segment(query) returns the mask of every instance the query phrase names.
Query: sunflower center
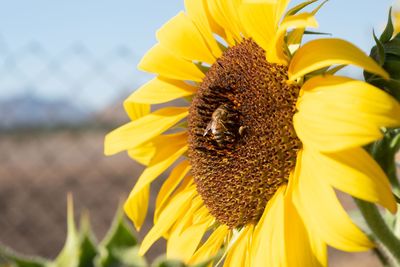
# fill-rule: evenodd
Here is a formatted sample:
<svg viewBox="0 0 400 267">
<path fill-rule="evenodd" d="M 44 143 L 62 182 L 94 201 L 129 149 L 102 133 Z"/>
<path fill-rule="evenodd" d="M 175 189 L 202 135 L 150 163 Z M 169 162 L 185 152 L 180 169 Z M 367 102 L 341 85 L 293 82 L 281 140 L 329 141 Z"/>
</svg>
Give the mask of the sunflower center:
<svg viewBox="0 0 400 267">
<path fill-rule="evenodd" d="M 189 112 L 189 156 L 192 167 L 192 172 L 198 191 L 211 213 L 220 222 L 232 227 L 239 227 L 259 220 L 269 199 L 274 195 L 279 186 L 287 182 L 290 171 L 294 168 L 297 152 L 302 145 L 295 133 L 292 122 L 299 91 L 299 86 L 287 84 L 287 66 L 266 62 L 265 51 L 249 38 L 225 51 L 223 55 L 210 69 L 200 86 L 198 93 L 192 102 Z"/>
</svg>

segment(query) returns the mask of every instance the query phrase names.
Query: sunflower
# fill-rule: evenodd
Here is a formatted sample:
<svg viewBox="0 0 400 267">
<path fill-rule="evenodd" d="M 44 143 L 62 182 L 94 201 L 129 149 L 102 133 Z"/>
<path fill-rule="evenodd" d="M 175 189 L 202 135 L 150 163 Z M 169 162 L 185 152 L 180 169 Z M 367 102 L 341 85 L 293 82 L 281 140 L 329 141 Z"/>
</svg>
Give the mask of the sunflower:
<svg viewBox="0 0 400 267">
<path fill-rule="evenodd" d="M 394 30 L 395 34 L 399 33 L 400 31 L 400 10 L 398 10 L 394 12 Z"/>
<path fill-rule="evenodd" d="M 142 226 L 148 208 L 150 185 L 157 177 L 171 169 L 157 196 L 153 227 L 144 239 L 139 252 L 143 255 L 157 239 L 163 237 L 167 239 L 167 257 L 194 264 L 215 258 L 219 251 L 223 251 L 224 266 L 325 266 L 327 262 L 327 245 L 346 251 L 359 251 L 370 249 L 373 245 L 366 235 L 351 221 L 336 196 L 335 189 L 364 200 L 380 204 L 393 213 L 397 210 L 387 177 L 377 164 L 362 147 L 382 137 L 381 128 L 400 125 L 400 105 L 390 96 L 378 88 L 361 81 L 335 75 L 335 71 L 344 65 L 351 64 L 386 78 L 388 74 L 354 45 L 341 39 L 329 38 L 316 39 L 300 45 L 306 28 L 318 26 L 314 16 L 320 6 L 311 12 L 303 12 L 303 8 L 316 1 L 308 1 L 287 10 L 289 1 L 237 0 L 185 0 L 185 12 L 181 12 L 165 24 L 156 34 L 158 43 L 148 51 L 139 64 L 139 69 L 158 75 L 127 98 L 123 105 L 132 121 L 108 134 L 105 141 L 105 153 L 109 155 L 126 150 L 131 157 L 146 166 L 125 203 L 124 209 L 138 230 Z M 185 100 L 186 106 L 171 106 L 177 98 Z M 155 106 L 168 102 L 166 107 Z"/>
</svg>

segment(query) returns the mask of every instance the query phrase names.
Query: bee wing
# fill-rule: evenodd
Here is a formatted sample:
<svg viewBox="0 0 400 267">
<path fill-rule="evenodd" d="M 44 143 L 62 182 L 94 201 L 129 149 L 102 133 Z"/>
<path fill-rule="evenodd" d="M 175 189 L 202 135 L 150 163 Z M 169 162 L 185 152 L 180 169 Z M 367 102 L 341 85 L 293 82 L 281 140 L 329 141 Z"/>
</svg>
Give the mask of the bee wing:
<svg viewBox="0 0 400 267">
<path fill-rule="evenodd" d="M 212 121 L 208 123 L 206 128 L 203 134 L 203 136 L 206 136 L 211 129 L 212 127 Z"/>
</svg>

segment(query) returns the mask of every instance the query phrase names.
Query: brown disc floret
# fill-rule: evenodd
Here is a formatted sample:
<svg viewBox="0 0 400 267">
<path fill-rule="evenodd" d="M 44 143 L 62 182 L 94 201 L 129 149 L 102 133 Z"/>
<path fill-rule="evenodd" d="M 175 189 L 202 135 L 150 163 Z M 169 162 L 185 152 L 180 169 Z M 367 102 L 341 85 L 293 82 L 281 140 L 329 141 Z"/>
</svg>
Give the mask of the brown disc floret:
<svg viewBox="0 0 400 267">
<path fill-rule="evenodd" d="M 282 184 L 286 183 L 295 165 L 296 156 L 301 144 L 294 130 L 292 121 L 299 92 L 299 86 L 287 82 L 287 67 L 266 61 L 265 51 L 249 38 L 225 51 L 222 57 L 212 65 L 200 86 L 198 93 L 193 100 L 189 112 L 189 156 L 192 167 L 192 172 L 198 191 L 211 213 L 220 222 L 232 227 L 239 227 L 258 220 L 262 214 L 268 201 Z"/>
</svg>

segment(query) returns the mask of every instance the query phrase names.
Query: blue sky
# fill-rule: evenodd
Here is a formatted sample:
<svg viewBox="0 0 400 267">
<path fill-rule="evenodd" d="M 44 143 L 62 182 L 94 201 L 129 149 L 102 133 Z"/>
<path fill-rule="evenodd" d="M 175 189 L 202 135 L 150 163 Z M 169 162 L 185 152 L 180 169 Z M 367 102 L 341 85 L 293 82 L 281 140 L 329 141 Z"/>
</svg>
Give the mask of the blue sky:
<svg viewBox="0 0 400 267">
<path fill-rule="evenodd" d="M 31 41 L 38 41 L 51 51 L 57 51 L 74 42 L 81 42 L 88 46 L 96 53 L 101 53 L 118 44 L 127 44 L 140 56 L 155 43 L 154 33 L 163 23 L 178 12 L 183 9 L 183 0 L 152 0 L 148 1 L 126 0 L 107 1 L 103 0 L 17 0 L 9 1 L 1 0 L 0 19 L 0 35 L 10 49 L 17 48 Z M 317 18 L 320 24 L 320 30 L 331 33 L 335 36 L 344 38 L 356 43 L 363 49 L 367 49 L 372 44 L 371 37 L 371 31 L 374 26 L 376 30 L 384 24 L 389 6 L 395 1 L 389 0 L 330 0 L 319 13 Z"/>
<path fill-rule="evenodd" d="M 134 73 L 135 66 L 140 58 L 155 42 L 155 31 L 170 18 L 183 9 L 183 0 L 150 0 L 146 1 L 132 0 L 33 0 L 0 0 L 0 53 L 5 50 L 12 52 L 17 51 L 30 42 L 38 42 L 51 54 L 56 54 L 75 43 L 81 43 L 87 47 L 94 56 L 101 56 L 119 45 L 127 45 L 135 56 L 132 60 L 132 65 L 126 67 Z M 319 31 L 332 33 L 332 37 L 341 37 L 354 43 L 367 52 L 373 44 L 372 33 L 372 27 L 379 33 L 385 23 L 389 6 L 394 4 L 394 0 L 329 0 L 316 16 L 320 25 Z M 137 83 L 141 83 L 149 77 L 135 72 Z M 104 93 L 103 98 L 105 102 L 110 96 Z M 299 0 L 294 0 L 293 2 L 298 4 Z M 3 77 L 0 76 L 0 85 Z"/>
</svg>

